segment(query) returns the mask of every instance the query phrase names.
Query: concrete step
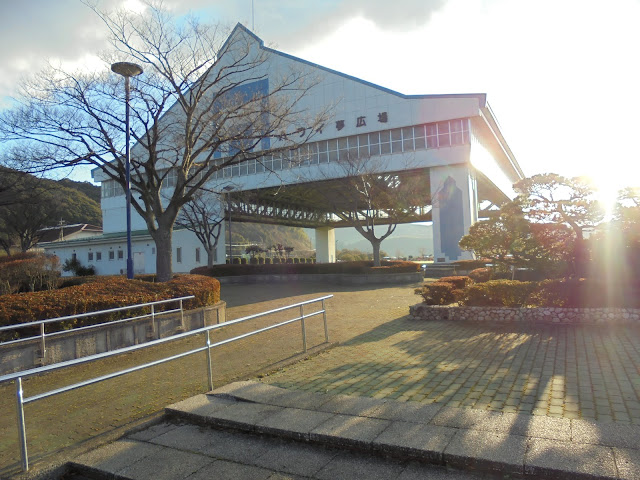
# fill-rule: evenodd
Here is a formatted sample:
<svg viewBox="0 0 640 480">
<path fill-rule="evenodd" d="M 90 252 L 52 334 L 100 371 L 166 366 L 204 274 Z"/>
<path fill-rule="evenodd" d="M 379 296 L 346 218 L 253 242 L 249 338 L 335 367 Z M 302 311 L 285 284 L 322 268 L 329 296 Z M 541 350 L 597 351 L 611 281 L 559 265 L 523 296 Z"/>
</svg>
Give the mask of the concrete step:
<svg viewBox="0 0 640 480">
<path fill-rule="evenodd" d="M 163 445 L 167 448 L 169 442 L 185 446 L 190 444 L 189 436 L 174 429 L 212 428 L 209 435 L 229 435 L 230 431 L 269 441 L 290 442 L 286 448 L 315 448 L 316 453 L 328 451 L 329 456 L 347 452 L 368 456 L 370 463 L 388 457 L 399 466 L 416 462 L 425 468 L 444 467 L 458 471 L 514 477 L 592 479 L 637 478 L 640 471 L 640 452 L 638 448 L 640 425 L 601 424 L 587 421 L 493 412 L 360 397 L 327 395 L 283 389 L 258 382 L 238 382 L 166 407 L 166 414 L 171 423 L 132 436 L 113 448 L 121 450 L 116 459 L 129 455 L 151 456 L 149 441 L 157 448 L 158 439 L 166 437 Z M 101 458 L 110 453 L 107 449 L 101 455 L 78 459 L 75 465 L 86 469 L 81 472 L 94 471 Z M 324 478 L 318 472 L 311 474 L 297 473 L 315 478 Z M 173 429 L 173 437 L 161 429 Z M 166 449 L 153 454 L 167 455 Z M 108 474 L 117 473 L 111 466 Z M 403 478 L 397 475 L 380 478 Z"/>
</svg>

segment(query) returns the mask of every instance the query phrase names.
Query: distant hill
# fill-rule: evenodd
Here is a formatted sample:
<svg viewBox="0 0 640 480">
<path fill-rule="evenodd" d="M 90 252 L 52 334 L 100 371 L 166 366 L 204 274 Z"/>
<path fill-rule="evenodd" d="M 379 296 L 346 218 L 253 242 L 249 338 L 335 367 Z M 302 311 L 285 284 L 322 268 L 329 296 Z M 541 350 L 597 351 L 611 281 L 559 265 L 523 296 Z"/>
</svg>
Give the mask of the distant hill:
<svg viewBox="0 0 640 480">
<path fill-rule="evenodd" d="M 249 243 L 262 245 L 266 247 L 279 244 L 286 246 L 294 247 L 294 251 L 306 251 L 313 250 L 312 242 L 304 228 L 291 227 L 253 223 L 232 223 L 232 230 L 234 243 Z"/>
<path fill-rule="evenodd" d="M 101 199 L 101 187 L 93 184 L 89 182 L 79 182 L 68 179 L 62 179 L 57 182 L 64 187 L 71 188 L 75 190 L 79 191 L 83 193 L 89 198 L 95 201 L 99 206 Z"/>
<path fill-rule="evenodd" d="M 433 255 L 433 232 L 431 224 L 403 224 L 398 226 L 393 234 L 382 242 L 381 248 L 391 256 L 397 256 L 398 252 L 401 256 L 419 256 L 421 252 L 421 248 L 425 248 L 425 255 Z M 372 252 L 371 244 L 353 228 L 342 228 L 334 230 L 338 249 L 357 249 L 364 252 Z M 313 229 L 305 229 L 311 238 L 315 249 L 315 234 Z"/>
</svg>

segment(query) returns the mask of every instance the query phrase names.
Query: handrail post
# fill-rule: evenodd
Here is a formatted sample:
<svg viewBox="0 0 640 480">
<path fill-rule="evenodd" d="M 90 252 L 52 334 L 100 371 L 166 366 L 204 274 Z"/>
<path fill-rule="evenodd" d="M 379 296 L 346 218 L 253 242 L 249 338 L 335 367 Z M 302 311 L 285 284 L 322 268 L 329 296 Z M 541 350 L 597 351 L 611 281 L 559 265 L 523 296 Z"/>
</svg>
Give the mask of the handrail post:
<svg viewBox="0 0 640 480">
<path fill-rule="evenodd" d="M 305 319 L 304 314 L 303 305 L 300 305 L 300 312 L 302 331 L 303 346 L 303 350 L 306 354 L 307 350 L 307 343 L 306 334 Z"/>
<path fill-rule="evenodd" d="M 325 334 L 325 340 L 328 344 L 329 340 L 329 336 L 328 331 L 327 320 L 325 304 L 325 300 L 323 299 L 321 300 L 322 304 L 323 318 Z"/>
<path fill-rule="evenodd" d="M 207 359 L 208 379 L 208 383 L 209 391 L 213 391 L 212 365 L 211 352 L 210 332 L 211 331 L 207 330 L 206 340 L 207 352 Z"/>
<path fill-rule="evenodd" d="M 41 348 L 41 354 L 42 364 L 44 365 L 46 362 L 46 354 L 45 333 L 45 326 L 44 322 L 41 322 L 40 325 Z"/>
<path fill-rule="evenodd" d="M 19 438 L 20 442 L 22 467 L 23 471 L 27 471 L 29 467 L 27 448 L 26 431 L 24 415 L 24 409 L 22 383 L 22 378 L 18 377 L 16 380 L 16 389 L 17 411 L 17 418 Z"/>
<path fill-rule="evenodd" d="M 179 304 L 181 319 L 181 326 L 184 331 L 185 326 L 184 321 L 184 315 L 183 304 L 183 300 L 181 299 L 179 300 Z"/>
<path fill-rule="evenodd" d="M 152 333 L 154 338 L 158 338 L 156 336 L 156 327 L 155 310 L 155 306 L 153 303 L 151 306 L 152 330 Z"/>
</svg>

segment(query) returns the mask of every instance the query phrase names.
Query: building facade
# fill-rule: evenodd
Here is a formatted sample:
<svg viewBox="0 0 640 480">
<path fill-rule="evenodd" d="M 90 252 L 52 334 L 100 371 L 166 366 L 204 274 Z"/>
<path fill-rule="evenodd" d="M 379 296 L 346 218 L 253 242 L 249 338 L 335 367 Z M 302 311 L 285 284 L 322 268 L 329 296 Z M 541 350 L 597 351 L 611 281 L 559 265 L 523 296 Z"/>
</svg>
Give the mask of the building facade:
<svg viewBox="0 0 640 480">
<path fill-rule="evenodd" d="M 259 79 L 244 85 L 251 92 L 271 89 L 270 79 L 297 68 L 316 81 L 297 107 L 313 114 L 330 106 L 330 118 L 308 143 L 284 153 L 270 154 L 270 147 L 277 144 L 277 138 L 266 139 L 260 147 L 265 153 L 260 158 L 219 169 L 208 182 L 210 191 L 265 191 L 281 186 L 308 185 L 340 178 L 348 173 L 338 167 L 345 158 L 366 158 L 375 163 L 377 172 L 418 172 L 430 186 L 429 217 L 433 223 L 434 261 L 444 263 L 470 257 L 470 253 L 459 250 L 458 242 L 478 218 L 478 205 L 484 200 L 498 201 L 514 196 L 510 186 L 524 176 L 502 134 L 485 94 L 406 95 L 265 47 L 262 40 L 241 25 L 237 25 L 229 39 L 239 39 L 269 58 Z M 84 264 L 94 265 L 99 274 L 119 274 L 126 271 L 126 249 L 125 196 L 122 188 L 99 169 L 95 169 L 92 176 L 102 187 L 103 236 L 58 243 L 44 248 L 59 256 L 62 262 L 74 254 Z M 173 266 L 175 272 L 187 272 L 193 268 L 206 264 L 206 255 L 195 235 L 185 230 L 177 230 L 173 238 Z M 155 249 L 143 219 L 132 210 L 133 256 L 136 273 L 155 273 Z M 334 227 L 329 223 L 321 225 L 311 223 L 307 225 L 316 229 L 317 262 L 335 262 Z M 225 216 L 225 198 L 211 195 L 210 202 L 219 202 L 220 215 Z M 218 246 L 217 263 L 225 263 L 225 246 L 222 240 Z M 166 176 L 164 188 L 171 189 L 175 182 L 170 170 Z M 137 153 L 134 145 L 131 156 Z"/>
</svg>

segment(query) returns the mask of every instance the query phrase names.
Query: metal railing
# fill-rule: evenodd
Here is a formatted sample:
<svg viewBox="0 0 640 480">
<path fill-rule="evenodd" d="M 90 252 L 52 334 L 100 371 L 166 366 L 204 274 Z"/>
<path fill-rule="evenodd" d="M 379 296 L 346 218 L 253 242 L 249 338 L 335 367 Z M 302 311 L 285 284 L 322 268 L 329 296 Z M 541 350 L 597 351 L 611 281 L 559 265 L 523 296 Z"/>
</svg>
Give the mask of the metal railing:
<svg viewBox="0 0 640 480">
<path fill-rule="evenodd" d="M 29 322 L 0 327 L 0 332 L 25 328 L 39 326 L 40 330 L 40 334 L 36 336 L 28 337 L 4 342 L 0 342 L 0 346 L 24 342 L 38 338 L 40 339 L 40 358 L 43 363 L 46 359 L 46 338 L 69 332 L 71 330 L 64 330 L 48 333 L 45 332 L 45 325 L 60 322 L 110 313 L 150 307 L 150 313 L 132 317 L 75 328 L 72 330 L 75 332 L 111 325 L 122 323 L 145 318 L 151 318 L 153 331 L 156 330 L 155 318 L 159 316 L 180 312 L 181 318 L 181 324 L 184 325 L 184 316 L 183 301 L 195 298 L 192 294 L 191 296 L 178 297 L 170 299 L 138 304 L 85 313 Z M 178 302 L 178 308 L 156 312 L 156 306 L 173 302 Z"/>
<path fill-rule="evenodd" d="M 325 302 L 334 295 L 329 295 L 241 318 L 235 320 L 198 329 L 168 337 L 120 349 L 71 360 L 0 376 L 0 383 L 15 380 L 16 386 L 17 417 L 18 431 L 21 454 L 22 470 L 27 471 L 29 467 L 24 409 L 23 405 L 55 395 L 97 383 L 202 352 L 206 352 L 208 383 L 209 390 L 213 390 L 213 377 L 211 353 L 211 349 L 223 345 L 299 321 L 301 326 L 303 352 L 307 351 L 306 319 L 319 315 L 323 315 L 325 342 L 329 341 Z M 157 345 L 205 333 L 206 342 L 204 346 L 122 370 L 28 397 L 24 396 L 22 385 L 23 378 L 102 359 L 121 354 L 153 347 Z M 300 316 L 211 344 L 210 335 L 211 331 L 258 318 L 298 308 Z M 305 305 L 321 302 L 321 309 L 310 313 L 303 312 Z"/>
</svg>

